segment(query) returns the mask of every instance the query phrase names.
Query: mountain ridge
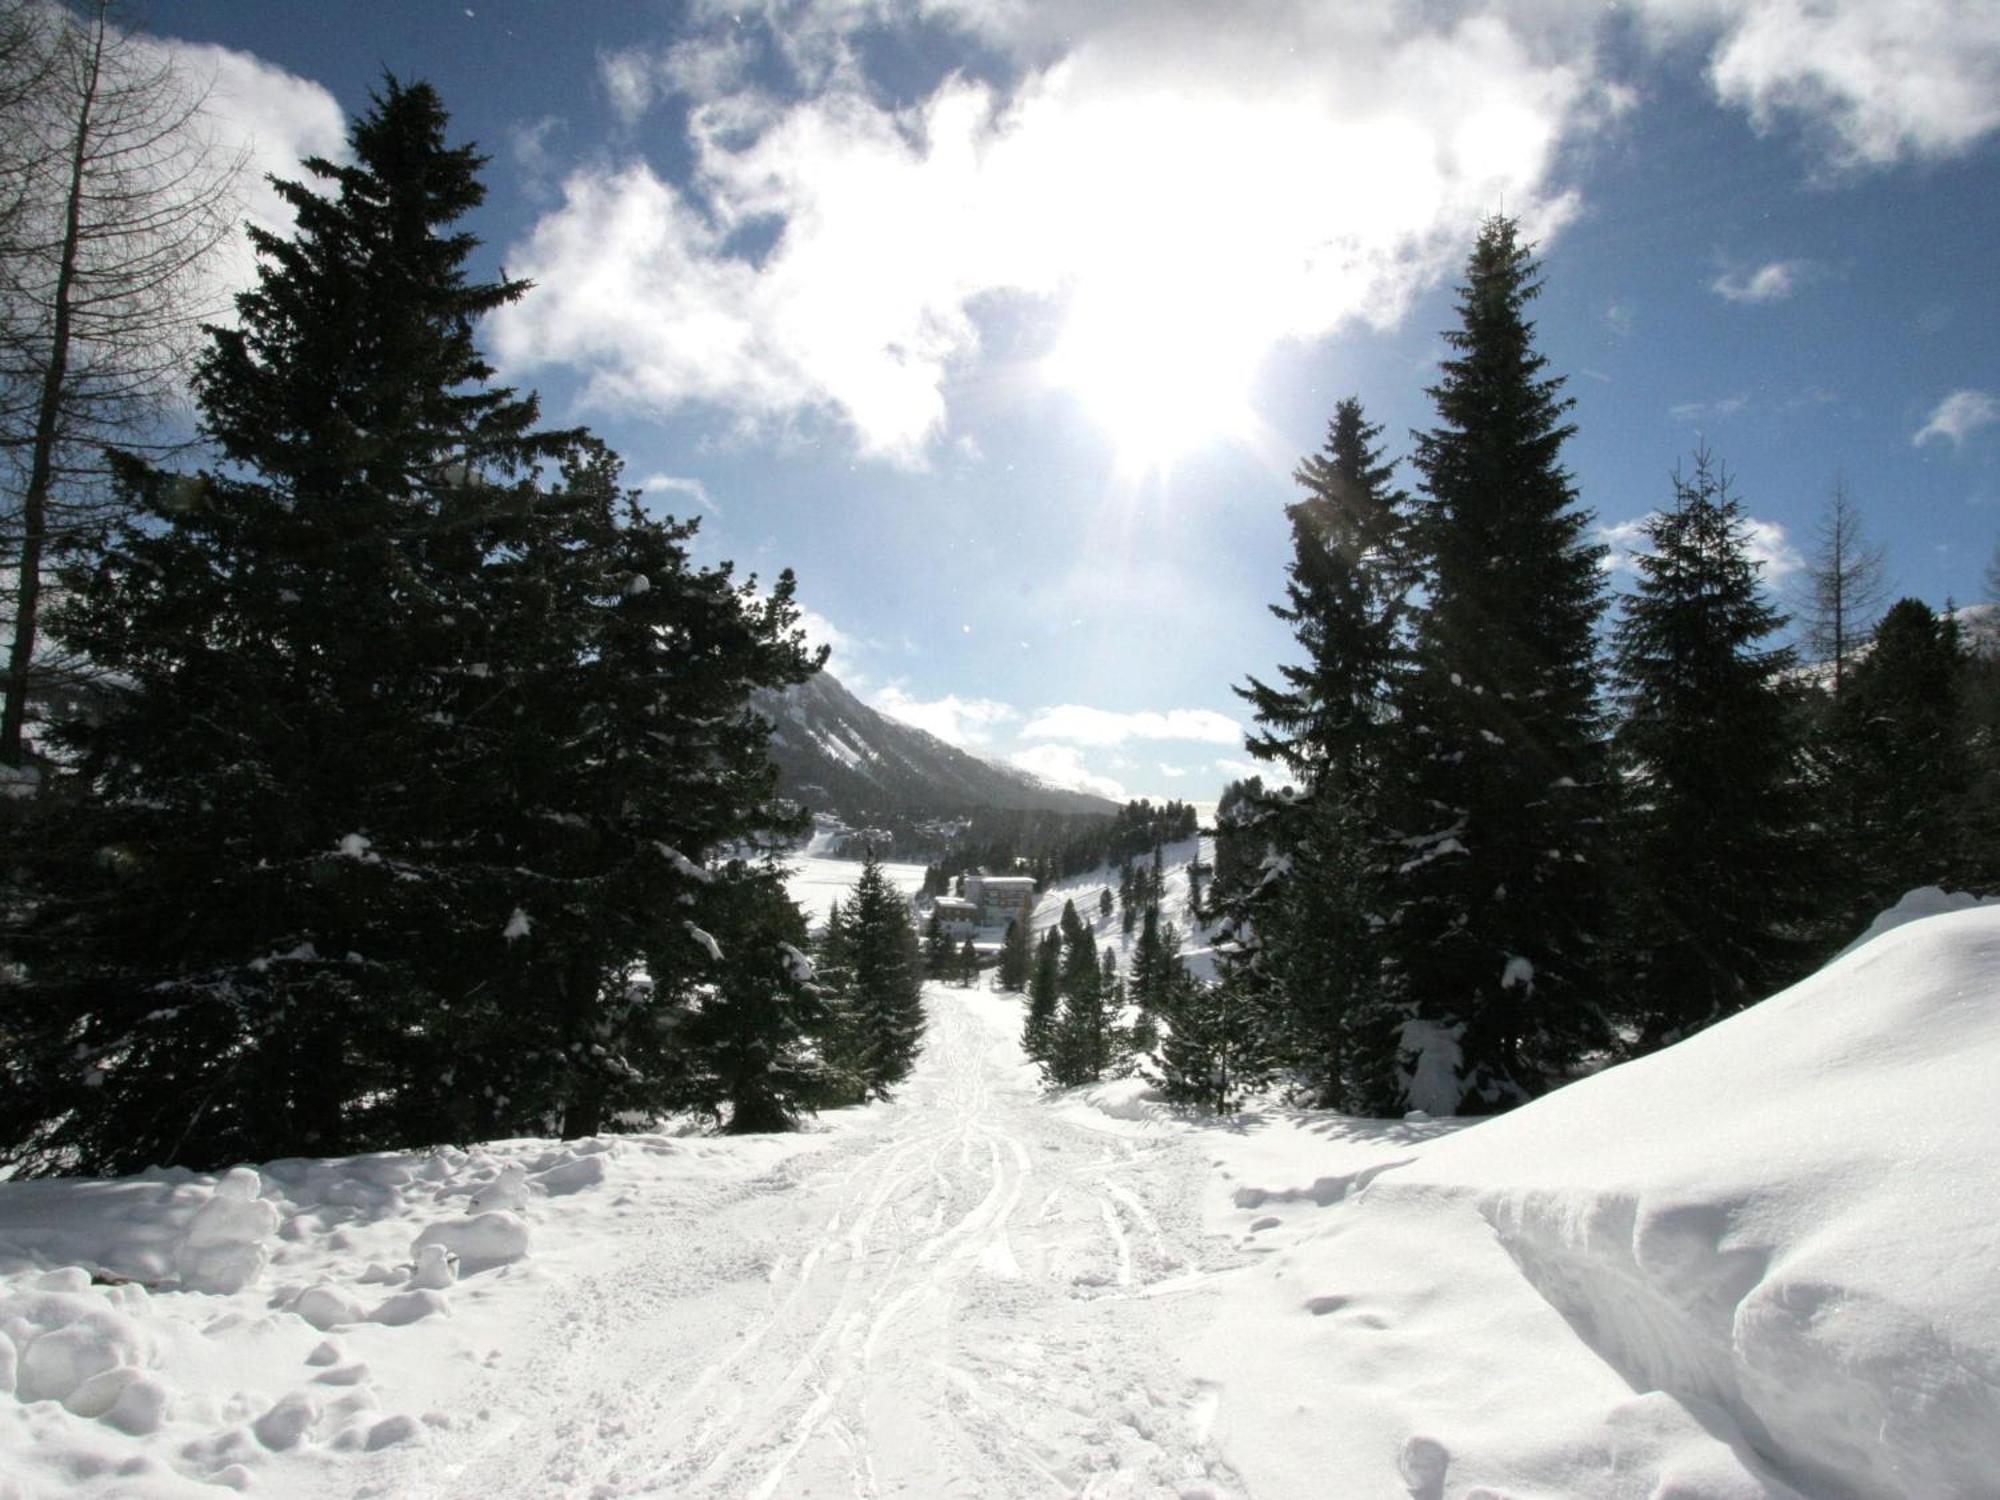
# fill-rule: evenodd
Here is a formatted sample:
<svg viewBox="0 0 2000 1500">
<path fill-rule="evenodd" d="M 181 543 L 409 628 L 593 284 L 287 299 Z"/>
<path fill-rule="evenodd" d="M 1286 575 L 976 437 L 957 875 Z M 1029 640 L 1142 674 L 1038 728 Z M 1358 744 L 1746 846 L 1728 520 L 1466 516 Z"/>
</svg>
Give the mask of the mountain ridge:
<svg viewBox="0 0 2000 1500">
<path fill-rule="evenodd" d="M 807 681 L 784 690 L 753 694 L 752 707 L 774 726 L 769 755 L 780 771 L 780 792 L 817 812 L 829 812 L 850 820 L 881 816 L 948 816 L 984 808 L 1109 815 L 1119 804 L 1093 794 L 1058 787 L 1017 769 L 986 760 L 860 702 L 832 673 L 823 670 Z"/>
</svg>

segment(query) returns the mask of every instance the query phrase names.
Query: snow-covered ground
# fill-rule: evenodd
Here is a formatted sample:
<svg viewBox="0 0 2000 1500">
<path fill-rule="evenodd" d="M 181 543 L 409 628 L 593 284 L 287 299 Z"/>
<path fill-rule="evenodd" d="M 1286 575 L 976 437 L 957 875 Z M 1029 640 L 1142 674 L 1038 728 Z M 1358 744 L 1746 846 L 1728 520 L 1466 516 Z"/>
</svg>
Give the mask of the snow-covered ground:
<svg viewBox="0 0 2000 1500">
<path fill-rule="evenodd" d="M 844 901 L 860 871 L 860 862 L 830 858 L 815 852 L 826 840 L 817 837 L 805 849 L 786 858 L 785 863 L 788 868 L 787 888 L 792 898 L 804 911 L 815 929 L 822 924 L 835 900 Z M 912 895 L 921 890 L 926 871 L 924 864 L 884 862 L 882 866 L 885 875 L 897 889 Z"/>
<path fill-rule="evenodd" d="M 1992 1186 L 2000 1148 L 2000 911 L 1929 895 L 1811 980 L 1698 1037 L 1490 1122 L 1373 1122 L 1271 1108 L 1216 1122 L 1180 1119 L 1127 1080 L 1044 1100 L 1019 1053 L 1017 999 L 933 986 L 926 1052 L 895 1102 L 831 1115 L 806 1135 L 726 1140 L 656 1134 L 267 1165 L 218 1179 L 167 1172 L 118 1181 L 0 1184 L 0 1497 L 215 1495 L 219 1486 L 284 1497 L 948 1496 L 1415 1497 L 1419 1500 L 1967 1500 L 2000 1492 L 2000 1223 Z"/>
</svg>

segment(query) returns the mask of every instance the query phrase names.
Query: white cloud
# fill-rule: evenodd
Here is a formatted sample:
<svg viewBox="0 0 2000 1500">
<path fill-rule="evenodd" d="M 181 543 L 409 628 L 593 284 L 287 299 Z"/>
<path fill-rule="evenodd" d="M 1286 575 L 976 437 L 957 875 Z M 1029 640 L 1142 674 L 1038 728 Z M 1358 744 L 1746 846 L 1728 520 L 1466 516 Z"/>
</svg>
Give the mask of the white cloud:
<svg viewBox="0 0 2000 1500">
<path fill-rule="evenodd" d="M 600 77 L 614 112 L 626 127 L 634 125 L 649 109 L 658 91 L 654 62 L 650 53 L 642 48 L 628 48 L 600 55 L 598 60 Z"/>
<path fill-rule="evenodd" d="M 1837 167 L 1887 166 L 1903 159 L 1934 160 L 1961 154 L 2000 127 L 2000 8 L 1985 0 L 1642 0 L 1645 14 L 1666 38 L 1696 36 L 1711 44 L 1708 75 L 1718 99 L 1747 111 L 1758 130 L 1771 130 L 1783 116 L 1799 119 L 1824 139 L 1828 158 Z"/>
<path fill-rule="evenodd" d="M 1014 766 L 1057 786 L 1094 793 L 1122 803 L 1130 799 L 1124 786 L 1113 778 L 1093 772 L 1084 763 L 1081 750 L 1069 745 L 1044 744 L 1017 751 L 1010 758 Z"/>
<path fill-rule="evenodd" d="M 1078 705 L 1062 705 L 1040 710 L 1021 730 L 1022 738 L 1065 741 L 1083 745 L 1104 746 L 1117 745 L 1132 739 L 1197 741 L 1218 744 L 1240 744 L 1245 736 L 1241 725 L 1224 715 L 1204 708 L 1119 713 Z"/>
<path fill-rule="evenodd" d="M 2000 420 L 2000 401 L 1989 393 L 1972 389 L 1960 389 L 1945 397 L 1933 411 L 1925 424 L 1912 438 L 1913 445 L 1920 446 L 1933 439 L 1948 440 L 1956 448 L 1974 432 Z"/>
<path fill-rule="evenodd" d="M 722 512 L 703 482 L 699 478 L 678 476 L 657 472 L 640 481 L 639 488 L 646 493 L 685 493 L 706 511 L 718 515 Z"/>
<path fill-rule="evenodd" d="M 1647 540 L 1646 530 L 1652 519 L 1653 512 L 1640 517 L 1609 525 L 1598 525 L 1595 533 L 1597 542 L 1607 548 L 1601 563 L 1605 572 L 1614 574 L 1633 571 L 1635 557 L 1644 551 Z"/>
<path fill-rule="evenodd" d="M 559 362 L 586 371 L 588 401 L 646 410 L 705 402 L 763 423 L 825 413 L 849 427 L 863 455 L 917 465 L 950 426 L 949 377 L 981 352 L 972 307 L 1015 299 L 1167 339 L 1157 308 L 1174 306 L 1172 337 L 1220 345 L 1248 365 L 1281 341 L 1318 338 L 1351 323 L 1392 324 L 1417 292 L 1457 269 L 1478 219 L 1503 204 L 1539 235 L 1559 225 L 1574 206 L 1548 187 L 1559 146 L 1580 121 L 1613 106 L 1595 81 L 1587 43 L 1530 33 L 1497 10 L 1470 14 L 1264 0 L 1241 6 L 1096 7 L 1065 13 L 1068 40 L 960 12 L 1016 55 L 1017 81 L 1003 90 L 958 72 L 909 107 L 890 108 L 869 89 L 844 38 L 859 27 L 908 20 L 911 8 L 889 4 L 768 7 L 806 93 L 783 102 L 748 88 L 741 68 L 677 47 L 672 82 L 691 99 L 692 180 L 672 185 L 641 159 L 575 172 L 558 207 L 506 259 L 542 290 L 494 316 L 490 342 L 511 373 Z M 663 86 L 660 56 L 606 58 L 606 84 L 621 111 L 643 110 Z M 733 25 L 718 48 L 743 46 Z"/>
<path fill-rule="evenodd" d="M 1791 542 L 1782 523 L 1746 517 L 1747 551 L 1752 560 L 1762 565 L 1762 576 L 1768 582 L 1780 581 L 1804 569 L 1807 561 Z"/>
<path fill-rule="evenodd" d="M 1769 583 L 1779 582 L 1806 567 L 1805 559 L 1791 542 L 1783 523 L 1752 517 L 1744 517 L 1746 554 L 1762 567 L 1762 578 Z M 1607 572 L 1626 575 L 1635 571 L 1635 559 L 1648 548 L 1646 530 L 1657 512 L 1596 529 L 1597 540 L 1609 548 L 1603 564 Z"/>
<path fill-rule="evenodd" d="M 1183 778 L 1189 774 L 1186 768 L 1162 763 L 1158 766 L 1160 774 L 1171 779 Z"/>
<path fill-rule="evenodd" d="M 1272 767 L 1248 760 L 1233 758 L 1218 758 L 1212 764 L 1214 770 L 1233 779 L 1246 779 L 1254 776 L 1269 777 L 1275 774 Z"/>
<path fill-rule="evenodd" d="M 1807 263 L 1799 260 L 1781 260 L 1767 263 L 1750 271 L 1726 271 L 1710 283 L 1710 289 L 1727 301 L 1742 304 L 1763 304 L 1787 299 L 1796 290 L 1808 269 Z"/>
<path fill-rule="evenodd" d="M 815 649 L 823 645 L 831 648 L 830 660 L 853 650 L 857 642 L 821 613 L 803 607 L 800 611 L 800 624 L 809 646 Z M 842 674 L 845 684 L 851 689 L 858 686 L 862 679 L 843 662 Z"/>
<path fill-rule="evenodd" d="M 301 163 L 308 156 L 347 160 L 347 117 L 328 89 L 248 53 L 209 44 L 160 37 L 145 44 L 159 47 L 192 89 L 204 97 L 201 123 L 211 141 L 215 163 L 241 160 L 241 169 L 234 186 L 235 216 L 279 236 L 290 235 L 294 222 L 292 212 L 266 179 L 270 175 L 291 180 L 306 179 Z M 256 262 L 247 238 L 238 231 L 227 240 L 211 270 L 217 289 L 212 295 L 217 302 L 254 283 Z"/>
<path fill-rule="evenodd" d="M 1669 415 L 1676 421 L 1697 423 L 1733 415 L 1745 409 L 1749 403 L 1748 394 L 1738 394 L 1713 400 L 1681 403 L 1670 408 Z"/>
<path fill-rule="evenodd" d="M 953 745 L 968 748 L 987 744 L 995 727 L 1019 719 L 1018 709 L 997 700 L 960 697 L 954 694 L 931 700 L 913 699 L 899 684 L 891 684 L 873 695 L 872 706 L 898 720 L 924 730 Z"/>
</svg>

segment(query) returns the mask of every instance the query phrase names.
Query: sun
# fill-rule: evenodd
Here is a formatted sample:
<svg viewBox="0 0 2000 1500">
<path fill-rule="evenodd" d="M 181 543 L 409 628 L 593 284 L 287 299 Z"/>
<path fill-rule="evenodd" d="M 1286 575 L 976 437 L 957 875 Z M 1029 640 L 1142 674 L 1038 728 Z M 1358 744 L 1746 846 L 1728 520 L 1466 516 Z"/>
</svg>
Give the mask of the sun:
<svg viewBox="0 0 2000 1500">
<path fill-rule="evenodd" d="M 1111 438 L 1119 471 L 1130 478 L 1169 472 L 1177 459 L 1221 440 L 1249 440 L 1256 428 L 1250 393 L 1263 350 L 1249 323 L 1220 300 L 1197 300 L 1202 281 L 1190 277 L 1176 289 L 1161 277 L 1136 270 L 1114 284 L 1100 283 L 1076 289 L 1061 333 L 1043 368 L 1049 382 L 1071 391 Z"/>
</svg>

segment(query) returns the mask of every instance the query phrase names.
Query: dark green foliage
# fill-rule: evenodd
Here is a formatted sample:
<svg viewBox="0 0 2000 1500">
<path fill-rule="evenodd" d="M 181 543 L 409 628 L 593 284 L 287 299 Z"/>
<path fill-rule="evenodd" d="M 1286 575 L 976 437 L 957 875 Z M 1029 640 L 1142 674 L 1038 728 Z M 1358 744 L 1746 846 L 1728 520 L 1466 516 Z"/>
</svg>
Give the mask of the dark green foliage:
<svg viewBox="0 0 2000 1500">
<path fill-rule="evenodd" d="M 957 955 L 956 978 L 960 987 L 971 987 L 977 983 L 979 968 L 979 959 L 972 939 L 968 937 L 964 942 Z"/>
<path fill-rule="evenodd" d="M 1597 1005 L 1608 913 L 1603 849 L 1608 786 L 1594 679 L 1594 629 L 1603 606 L 1602 555 L 1560 460 L 1569 405 L 1536 348 L 1525 307 L 1539 291 L 1535 265 L 1512 220 L 1495 218 L 1480 233 L 1459 298 L 1461 324 L 1444 335 L 1452 351 L 1432 392 L 1440 424 L 1416 437 L 1415 462 L 1426 496 L 1417 521 L 1427 606 L 1418 619 L 1416 670 L 1399 706 L 1412 747 L 1394 818 L 1408 838 L 1384 945 L 1415 1016 L 1457 1039 L 1462 1056 L 1453 1100 L 1430 1095 L 1411 1104 L 1490 1111 L 1561 1082 L 1584 1053 L 1607 1039 Z"/>
<path fill-rule="evenodd" d="M 837 1045 L 839 1070 L 857 1079 L 865 1096 L 882 1098 L 907 1077 L 920 1047 L 924 1024 L 922 993 L 924 963 L 907 903 L 891 884 L 871 850 L 854 887 L 843 918 L 842 956 L 847 967 L 840 1008 L 844 1030 Z"/>
<path fill-rule="evenodd" d="M 809 982 L 811 967 L 802 951 L 807 939 L 805 919 L 788 897 L 778 871 L 732 863 L 719 875 L 706 911 L 723 958 L 713 984 L 700 987 L 677 1028 L 678 1051 L 695 1070 L 685 1094 L 685 1105 L 714 1115 L 730 1133 L 786 1131 L 796 1128 L 802 1107 L 839 1100 L 840 1090 L 821 1057 L 818 1040 L 827 1029 L 828 1012 L 820 987 Z"/>
<path fill-rule="evenodd" d="M 1027 988 L 1033 967 L 1033 954 L 1031 948 L 1027 916 L 1024 914 L 1009 923 L 999 956 L 997 982 L 1000 989 L 1020 994 Z"/>
<path fill-rule="evenodd" d="M 1786 622 L 1762 593 L 1743 511 L 1721 466 L 1702 448 L 1689 475 L 1674 472 L 1674 505 L 1645 523 L 1646 549 L 1637 560 L 1638 584 L 1617 626 L 1615 676 L 1621 714 L 1616 743 L 1629 804 L 1620 822 L 1630 885 L 1619 956 L 1623 1004 L 1640 1028 L 1642 1046 L 1661 1045 L 1765 996 L 1797 977 L 1807 964 L 1806 932 L 1825 894 L 1825 851 L 1817 847 L 1803 757 L 1802 720 L 1787 681 L 1794 656 L 1771 641 Z"/>
<path fill-rule="evenodd" d="M 124 686 L 100 713 L 63 727 L 80 789 L 38 839 L 31 900 L 9 911 L 8 949 L 26 970 L 1 1134 L 27 1170 L 115 1170 L 601 1127 L 613 1110 L 677 1107 L 706 1067 L 676 1036 L 691 1002 L 741 962 L 752 985 L 773 949 L 713 960 L 692 932 L 729 926 L 741 891 L 704 862 L 793 824 L 773 807 L 765 723 L 746 709 L 748 691 L 809 676 L 788 575 L 764 599 L 687 557 L 692 526 L 649 520 L 619 488 L 617 460 L 583 433 L 537 431 L 535 402 L 491 385 L 470 328 L 526 287 L 465 278 L 473 241 L 449 226 L 482 198 L 472 150 L 448 147 L 435 94 L 391 83 L 353 133 L 354 165 L 306 164 L 318 186 L 281 185 L 300 225 L 291 241 L 253 230 L 263 274 L 196 372 L 204 425 L 229 467 L 193 477 L 120 466 L 136 515 L 91 570 L 71 570 L 59 631 Z"/>
<path fill-rule="evenodd" d="M 1030 1059 L 1046 1065 L 1053 1052 L 1055 1032 L 1060 1012 L 1063 938 L 1061 932 L 1051 929 L 1043 937 L 1036 949 L 1033 971 L 1028 992 L 1028 1008 L 1023 1031 L 1023 1050 Z"/>
<path fill-rule="evenodd" d="M 1855 663 L 1832 710 L 1830 751 L 1835 801 L 1843 811 L 1843 864 L 1856 880 L 1849 919 L 1860 922 L 1911 888 L 1934 884 L 1957 885 L 1974 875 L 1973 865 L 1990 852 L 1967 847 L 1974 830 L 1967 798 L 1975 779 L 1962 691 L 1968 679 L 1964 651 L 1954 619 L 1938 617 L 1921 601 L 1905 598 L 1892 605 L 1876 627 L 1872 648 Z"/>
<path fill-rule="evenodd" d="M 1111 1059 L 1112 1043 L 1108 990 L 1092 930 L 1077 916 L 1073 903 L 1066 902 L 1061 920 L 1062 950 L 1059 987 L 1062 1003 L 1043 1064 L 1048 1082 L 1058 1087 L 1070 1087 L 1100 1079 Z"/>
<path fill-rule="evenodd" d="M 925 975 L 935 978 L 945 978 L 954 966 L 955 953 L 948 936 L 943 929 L 940 917 L 934 910 L 925 923 L 923 939 L 923 959 Z"/>
<path fill-rule="evenodd" d="M 1238 692 L 1251 706 L 1260 729 L 1247 741 L 1251 754 L 1280 766 L 1296 793 L 1262 800 L 1264 833 L 1284 860 L 1283 878 L 1233 902 L 1231 925 L 1240 942 L 1258 949 L 1277 1004 L 1275 1044 L 1321 1107 L 1350 1107 L 1349 1070 L 1360 1065 L 1381 1071 L 1382 1058 L 1358 1058 L 1357 1047 L 1394 1050 L 1394 1036 L 1375 1023 L 1356 1036 L 1356 1018 L 1380 1005 L 1383 987 L 1378 939 L 1387 876 L 1403 859 L 1399 834 L 1386 823 L 1387 782 L 1398 765 L 1401 724 L 1391 709 L 1408 662 L 1402 627 L 1411 580 L 1408 499 L 1396 488 L 1357 399 L 1338 404 L 1323 452 L 1304 459 L 1295 476 L 1307 493 L 1288 508 L 1294 546 L 1284 602 L 1272 611 L 1293 629 L 1304 660 L 1281 668 L 1279 687 L 1253 679 Z"/>
<path fill-rule="evenodd" d="M 1100 892 L 1099 905 L 1099 913 L 1100 919 L 1107 919 L 1113 914 L 1114 902 L 1111 890 L 1107 887 Z"/>
<path fill-rule="evenodd" d="M 1167 1034 L 1161 1045 L 1162 1092 L 1172 1101 L 1220 1114 L 1240 1105 L 1246 1093 L 1268 1079 L 1270 1071 L 1264 1041 L 1268 1027 L 1260 1001 L 1226 972 L 1220 983 L 1203 983 L 1182 971 L 1176 974 L 1170 997 Z"/>
</svg>

